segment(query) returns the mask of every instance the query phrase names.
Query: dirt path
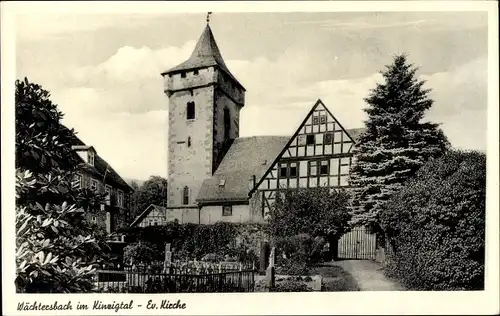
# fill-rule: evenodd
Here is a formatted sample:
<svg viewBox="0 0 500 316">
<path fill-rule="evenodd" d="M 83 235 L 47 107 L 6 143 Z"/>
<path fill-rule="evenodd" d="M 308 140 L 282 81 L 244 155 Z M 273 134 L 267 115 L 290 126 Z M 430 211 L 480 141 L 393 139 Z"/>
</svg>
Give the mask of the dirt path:
<svg viewBox="0 0 500 316">
<path fill-rule="evenodd" d="M 330 263 L 333 265 L 339 266 L 351 275 L 356 281 L 360 290 L 363 291 L 405 291 L 404 287 L 395 281 L 388 278 L 384 275 L 382 265 L 374 261 L 368 260 L 342 260 Z"/>
</svg>

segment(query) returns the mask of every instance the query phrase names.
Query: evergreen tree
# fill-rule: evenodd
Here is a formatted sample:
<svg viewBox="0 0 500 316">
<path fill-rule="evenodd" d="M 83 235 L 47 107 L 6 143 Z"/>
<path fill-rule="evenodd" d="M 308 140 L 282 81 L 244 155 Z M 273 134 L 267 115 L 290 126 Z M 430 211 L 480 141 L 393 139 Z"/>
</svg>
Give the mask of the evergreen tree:
<svg viewBox="0 0 500 316">
<path fill-rule="evenodd" d="M 385 82 L 377 85 L 365 100 L 369 105 L 364 111 L 368 114 L 368 118 L 365 122 L 366 130 L 360 135 L 357 145 L 353 151 L 355 160 L 351 168 L 350 185 L 355 187 L 352 204 L 353 210 L 353 225 L 364 225 L 376 232 L 380 229 L 379 216 L 384 204 L 392 194 L 400 189 L 406 180 L 413 176 L 420 167 L 429 159 L 440 156 L 449 146 L 447 139 L 437 124 L 429 122 L 422 122 L 426 111 L 430 109 L 433 102 L 428 96 L 430 90 L 423 88 L 425 81 L 418 79 L 416 75 L 417 68 L 407 62 L 407 56 L 404 54 L 395 56 L 392 64 L 386 66 L 386 70 L 381 72 Z"/>
</svg>

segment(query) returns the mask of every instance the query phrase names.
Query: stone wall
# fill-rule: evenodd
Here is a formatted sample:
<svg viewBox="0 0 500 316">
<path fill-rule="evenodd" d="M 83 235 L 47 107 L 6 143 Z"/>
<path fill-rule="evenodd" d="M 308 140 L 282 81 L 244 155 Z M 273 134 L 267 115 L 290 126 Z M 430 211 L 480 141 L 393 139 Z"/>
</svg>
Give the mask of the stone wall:
<svg viewBox="0 0 500 316">
<path fill-rule="evenodd" d="M 229 109 L 231 125 L 229 138 L 233 139 L 239 137 L 239 112 L 244 102 L 244 90 L 226 74 L 213 67 L 197 69 L 197 74 L 192 71 L 185 72 L 184 78 L 180 73 L 165 77 L 165 91 L 169 99 L 168 160 L 168 207 L 183 207 L 183 190 L 186 185 L 189 189 L 190 197 L 188 206 L 195 206 L 195 201 L 202 183 L 206 179 L 212 176 L 227 149 L 224 137 L 224 109 Z M 195 118 L 187 120 L 187 102 L 195 102 Z"/>
<path fill-rule="evenodd" d="M 194 206 L 195 200 L 204 179 L 210 177 L 212 173 L 212 137 L 213 103 L 214 88 L 210 86 L 202 88 L 194 89 L 191 92 L 186 90 L 177 92 L 172 95 L 169 102 L 168 165 L 168 207 L 176 207 L 183 206 L 183 189 L 186 185 L 190 190 L 189 206 Z M 195 101 L 195 120 L 187 120 L 186 116 L 187 102 Z M 191 144 L 188 146 L 189 140 Z"/>
</svg>

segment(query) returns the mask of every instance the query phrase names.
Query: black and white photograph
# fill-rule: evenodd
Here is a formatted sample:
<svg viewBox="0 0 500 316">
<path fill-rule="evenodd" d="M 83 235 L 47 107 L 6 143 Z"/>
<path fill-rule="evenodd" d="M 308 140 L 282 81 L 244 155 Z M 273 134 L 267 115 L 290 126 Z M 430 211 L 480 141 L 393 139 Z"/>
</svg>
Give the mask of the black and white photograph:
<svg viewBox="0 0 500 316">
<path fill-rule="evenodd" d="M 358 314 L 362 295 L 374 295 L 387 305 L 376 309 L 402 312 L 409 307 L 398 305 L 397 296 L 448 293 L 459 295 L 448 304 L 472 304 L 467 295 L 484 300 L 486 313 L 498 313 L 498 7 L 489 1 L 458 1 L 448 9 L 426 10 L 397 2 L 381 3 L 366 1 L 366 10 L 352 9 L 364 0 L 326 6 L 298 2 L 293 10 L 278 2 L 247 4 L 215 3 L 177 4 L 138 2 L 109 3 L 99 2 L 28 4 L 2 2 L 2 248 L 3 292 L 11 297 L 6 315 L 66 315 L 249 313 L 262 314 L 334 312 L 339 299 L 344 312 Z M 286 301 L 310 300 L 322 305 L 309 309 Z M 478 312 L 472 306 L 468 309 L 432 311 L 438 313 Z M 211 308 L 200 306 L 212 298 L 221 304 Z M 429 6 L 440 1 L 425 1 Z"/>
</svg>

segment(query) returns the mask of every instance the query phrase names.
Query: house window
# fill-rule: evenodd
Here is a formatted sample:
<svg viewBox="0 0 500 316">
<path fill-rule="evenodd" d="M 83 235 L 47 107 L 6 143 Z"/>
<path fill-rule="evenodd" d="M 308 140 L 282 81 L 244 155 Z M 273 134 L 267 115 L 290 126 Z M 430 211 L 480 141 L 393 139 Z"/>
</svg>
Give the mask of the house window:
<svg viewBox="0 0 500 316">
<path fill-rule="evenodd" d="M 224 205 L 222 211 L 222 216 L 232 216 L 232 205 Z"/>
<path fill-rule="evenodd" d="M 124 199 L 123 192 L 120 190 L 118 190 L 117 195 L 117 203 L 119 207 L 123 207 L 124 205 Z"/>
<path fill-rule="evenodd" d="M 309 145 L 314 145 L 315 143 L 315 135 L 313 134 L 309 134 L 311 135 L 307 135 L 307 137 L 306 144 Z"/>
<path fill-rule="evenodd" d="M 290 177 L 297 177 L 297 164 L 295 163 L 290 163 L 289 174 Z"/>
<path fill-rule="evenodd" d="M 312 176 L 317 176 L 317 161 L 310 161 L 309 164 L 309 175 Z"/>
<path fill-rule="evenodd" d="M 98 189 L 98 181 L 94 179 L 91 179 L 90 188 L 93 191 L 97 191 Z"/>
<path fill-rule="evenodd" d="M 287 166 L 286 164 L 282 164 L 280 167 L 280 177 L 282 178 L 286 178 L 287 176 Z"/>
<path fill-rule="evenodd" d="M 324 136 L 324 144 L 332 144 L 333 140 L 333 133 L 325 133 Z"/>
<path fill-rule="evenodd" d="M 183 190 L 183 205 L 188 205 L 189 203 L 189 189 L 186 185 Z"/>
<path fill-rule="evenodd" d="M 321 115 L 320 118 L 320 122 L 321 124 L 325 124 L 326 122 L 326 115 Z"/>
<path fill-rule="evenodd" d="M 76 173 L 73 178 L 72 182 L 72 186 L 74 189 L 78 189 L 82 188 L 82 180 L 83 178 L 81 174 L 80 173 Z"/>
<path fill-rule="evenodd" d="M 152 222 L 153 227 L 154 226 L 157 226 L 158 224 L 158 222 L 155 218 Z"/>
<path fill-rule="evenodd" d="M 97 219 L 96 216 L 92 216 L 91 221 L 94 223 L 96 223 Z"/>
<path fill-rule="evenodd" d="M 314 124 L 318 124 L 319 122 L 319 117 L 317 116 L 313 116 L 312 123 Z"/>
<path fill-rule="evenodd" d="M 110 185 L 105 185 L 106 199 L 106 204 L 109 205 L 110 205 L 111 197 L 111 191 L 112 189 Z"/>
<path fill-rule="evenodd" d="M 192 101 L 191 101 L 187 103 L 187 118 L 188 120 L 195 119 L 195 103 Z"/>
<path fill-rule="evenodd" d="M 305 145 L 306 143 L 306 135 L 299 135 L 298 138 L 298 145 Z"/>
<path fill-rule="evenodd" d="M 93 151 L 89 150 L 88 153 L 88 163 L 93 166 L 94 166 L 94 164 L 95 156 Z"/>
<path fill-rule="evenodd" d="M 325 161 L 321 161 L 320 166 L 320 175 L 328 175 L 329 170 L 328 169 L 328 160 L 323 160 Z"/>
<path fill-rule="evenodd" d="M 198 69 L 195 69 L 193 72 L 194 75 L 198 75 L 199 73 Z"/>
<path fill-rule="evenodd" d="M 181 72 L 181 78 L 185 78 L 186 77 L 186 73 L 185 72 Z"/>
</svg>

